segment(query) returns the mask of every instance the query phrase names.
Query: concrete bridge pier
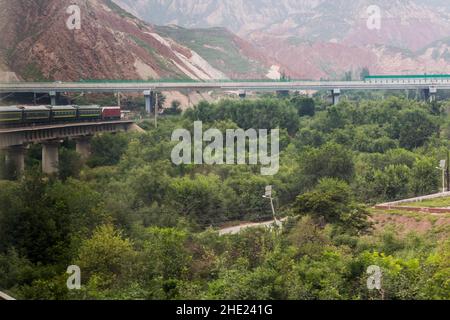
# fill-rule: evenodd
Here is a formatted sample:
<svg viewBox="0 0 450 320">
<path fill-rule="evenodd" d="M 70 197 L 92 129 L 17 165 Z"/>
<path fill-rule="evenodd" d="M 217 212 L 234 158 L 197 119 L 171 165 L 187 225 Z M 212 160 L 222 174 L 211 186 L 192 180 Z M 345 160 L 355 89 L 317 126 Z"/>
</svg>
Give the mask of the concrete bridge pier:
<svg viewBox="0 0 450 320">
<path fill-rule="evenodd" d="M 145 103 L 145 107 L 146 111 L 148 114 L 152 113 L 152 101 L 153 95 L 151 90 L 146 90 L 145 92 L 144 90 Z"/>
<path fill-rule="evenodd" d="M 25 156 L 27 148 L 25 145 L 20 145 L 16 146 L 11 146 L 5 149 L 4 149 L 6 153 L 5 162 L 6 160 L 6 166 L 10 172 L 15 178 L 20 177 L 23 173 L 25 169 Z"/>
<path fill-rule="evenodd" d="M 60 140 L 54 140 L 52 141 L 47 141 L 42 143 L 42 172 L 46 174 L 54 174 L 58 172 L 59 162 L 59 152 Z"/>
<path fill-rule="evenodd" d="M 337 105 L 339 103 L 340 99 L 341 90 L 339 89 L 333 89 L 331 93 L 332 93 L 332 101 L 333 105 Z"/>
<path fill-rule="evenodd" d="M 76 152 L 81 156 L 82 160 L 86 160 L 90 157 L 91 153 L 91 136 L 84 136 L 82 137 L 78 137 L 74 139 L 76 143 Z"/>
<path fill-rule="evenodd" d="M 422 94 L 422 96 L 425 101 L 432 102 L 436 101 L 437 89 L 438 88 L 433 87 L 429 87 L 431 88 L 423 89 Z"/>
<path fill-rule="evenodd" d="M 437 92 L 437 88 L 433 87 L 431 87 L 428 89 L 429 95 L 429 101 L 432 102 L 436 101 Z"/>
<path fill-rule="evenodd" d="M 52 107 L 53 106 L 56 106 L 56 92 L 54 91 L 50 91 L 49 94 L 51 102 Z"/>
</svg>

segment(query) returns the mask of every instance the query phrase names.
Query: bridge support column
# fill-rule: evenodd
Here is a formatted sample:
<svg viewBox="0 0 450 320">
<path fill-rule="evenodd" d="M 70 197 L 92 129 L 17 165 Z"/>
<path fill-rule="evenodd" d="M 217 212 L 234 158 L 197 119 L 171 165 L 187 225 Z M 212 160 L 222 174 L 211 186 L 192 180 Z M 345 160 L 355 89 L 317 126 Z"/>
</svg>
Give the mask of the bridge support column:
<svg viewBox="0 0 450 320">
<path fill-rule="evenodd" d="M 9 175 L 11 175 L 11 178 L 19 178 L 23 173 L 25 169 L 25 156 L 27 147 L 23 145 L 17 146 L 12 146 L 5 149 L 6 155 L 5 159 L 6 163 L 6 167 Z"/>
<path fill-rule="evenodd" d="M 333 89 L 332 92 L 332 99 L 333 105 L 337 105 L 339 103 L 340 99 L 341 90 L 339 89 Z"/>
<path fill-rule="evenodd" d="M 43 173 L 48 174 L 54 174 L 58 172 L 59 162 L 59 149 L 60 141 L 47 141 L 49 142 L 44 142 L 42 145 L 42 169 Z"/>
<path fill-rule="evenodd" d="M 429 93 L 429 101 L 432 102 L 436 101 L 437 92 L 437 88 L 433 87 L 431 87 L 428 89 Z"/>
<path fill-rule="evenodd" d="M 146 111 L 148 114 L 152 113 L 152 91 L 150 90 L 146 90 L 145 92 L 144 90 L 145 103 L 145 107 Z"/>
<path fill-rule="evenodd" d="M 437 89 L 438 88 L 432 87 L 425 89 L 422 90 L 422 96 L 425 101 L 427 101 L 431 102 L 436 101 Z"/>
<path fill-rule="evenodd" d="M 51 105 L 54 106 L 56 105 L 56 92 L 54 91 L 50 91 L 52 92 L 49 92 L 50 99 L 51 101 Z"/>
<path fill-rule="evenodd" d="M 82 160 L 86 160 L 90 157 L 91 153 L 91 137 L 89 136 L 85 136 L 81 137 L 78 137 L 74 139 L 76 143 L 76 152 L 81 156 Z"/>
</svg>

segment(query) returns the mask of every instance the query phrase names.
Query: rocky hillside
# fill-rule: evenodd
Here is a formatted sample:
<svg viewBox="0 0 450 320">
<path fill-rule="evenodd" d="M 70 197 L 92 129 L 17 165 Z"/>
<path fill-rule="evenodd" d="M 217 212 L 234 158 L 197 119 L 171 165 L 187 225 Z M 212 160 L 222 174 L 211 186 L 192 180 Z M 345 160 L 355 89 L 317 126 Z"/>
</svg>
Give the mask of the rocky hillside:
<svg viewBox="0 0 450 320">
<path fill-rule="evenodd" d="M 222 45 L 215 43 L 209 44 L 203 40 L 201 44 L 192 46 L 184 41 L 180 41 L 179 32 L 145 23 L 126 11 L 110 0 L 42 0 L 38 1 L 20 0 L 0 0 L 0 80 L 51 80 L 111 79 L 224 79 L 232 77 L 245 77 L 249 74 L 254 77 L 264 77 L 272 64 L 246 42 L 222 30 L 212 30 L 209 39 L 216 39 L 214 32 L 222 35 Z M 71 14 L 66 12 L 67 8 L 73 4 L 79 5 L 81 16 L 80 29 L 70 30 L 66 24 Z M 229 69 L 227 59 L 231 56 L 241 56 L 237 66 Z M 228 52 L 222 56 L 210 54 L 211 50 Z M 202 37 L 202 31 L 195 31 Z"/>
<path fill-rule="evenodd" d="M 356 77 L 362 68 L 368 67 L 372 73 L 383 73 L 450 72 L 450 61 L 447 51 L 447 39 L 450 35 L 450 2 L 446 0 L 359 0 L 355 1 L 341 0 L 229 0 L 225 1 L 205 0 L 148 0 L 144 1 L 124 0 L 114 0 L 128 10 L 137 14 L 145 20 L 160 24 L 177 24 L 187 27 L 226 27 L 254 45 L 272 59 L 286 65 L 297 76 L 304 78 L 341 78 L 345 72 L 352 71 Z M 380 8 L 381 22 L 381 30 L 370 30 L 367 26 L 369 15 L 367 9 L 372 5 L 376 5 Z"/>
<path fill-rule="evenodd" d="M 155 27 L 157 32 L 162 35 L 173 39 L 192 50 L 196 52 L 211 64 L 211 66 L 226 73 L 231 79 L 259 79 L 265 76 L 270 78 L 279 79 L 281 72 L 289 69 L 274 59 L 270 59 L 259 51 L 255 49 L 253 45 L 232 33 L 225 28 L 218 27 L 212 28 L 190 28 L 188 29 L 173 25 L 167 26 L 159 26 Z M 273 65 L 279 66 L 278 72 L 270 75 L 269 68 Z"/>
</svg>

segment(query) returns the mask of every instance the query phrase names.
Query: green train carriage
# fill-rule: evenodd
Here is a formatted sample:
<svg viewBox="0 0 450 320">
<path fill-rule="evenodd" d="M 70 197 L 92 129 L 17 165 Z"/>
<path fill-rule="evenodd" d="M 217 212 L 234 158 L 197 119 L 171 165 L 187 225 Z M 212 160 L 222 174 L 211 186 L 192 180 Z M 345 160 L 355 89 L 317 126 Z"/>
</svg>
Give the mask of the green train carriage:
<svg viewBox="0 0 450 320">
<path fill-rule="evenodd" d="M 23 110 L 17 106 L 8 106 L 6 107 L 0 107 L 0 126 L 3 126 L 14 125 L 22 123 L 23 117 Z"/>
<path fill-rule="evenodd" d="M 23 115 L 22 122 L 26 124 L 39 124 L 46 123 L 50 122 L 51 118 L 51 110 L 47 107 L 49 106 L 23 106 L 19 108 L 21 108 L 23 112 Z"/>
<path fill-rule="evenodd" d="M 73 106 L 70 105 L 66 106 L 55 106 L 49 107 L 51 110 L 51 120 L 54 122 L 59 122 L 76 121 L 77 117 L 77 110 L 76 106 Z"/>
<path fill-rule="evenodd" d="M 77 106 L 77 118 L 81 121 L 92 121 L 101 120 L 102 116 L 102 108 L 98 105 L 89 105 L 87 106 Z"/>
<path fill-rule="evenodd" d="M 76 106 L 77 105 L 57 106 L 50 106 L 46 105 L 36 106 L 0 106 L 0 127 L 5 127 L 25 125 L 30 125 L 50 123 L 78 122 L 89 121 L 97 121 L 102 120 L 103 113 L 102 112 L 103 108 L 98 105 Z"/>
</svg>

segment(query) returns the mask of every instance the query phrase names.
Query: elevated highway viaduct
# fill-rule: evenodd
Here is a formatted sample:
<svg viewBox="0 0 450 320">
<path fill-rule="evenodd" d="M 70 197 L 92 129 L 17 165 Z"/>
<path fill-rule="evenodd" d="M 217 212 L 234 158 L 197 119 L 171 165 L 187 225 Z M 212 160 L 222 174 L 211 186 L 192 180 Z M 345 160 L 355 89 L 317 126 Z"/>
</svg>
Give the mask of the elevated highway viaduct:
<svg viewBox="0 0 450 320">
<path fill-rule="evenodd" d="M 438 90 L 450 89 L 450 81 L 445 82 L 441 82 L 425 79 L 426 80 L 402 81 L 390 81 L 386 80 L 372 81 L 243 81 L 239 82 L 229 81 L 180 82 L 126 81 L 104 81 L 68 82 L 32 82 L 0 83 L 0 93 L 48 93 L 50 96 L 54 105 L 56 93 L 71 93 L 75 92 L 94 93 L 101 93 L 134 92 L 143 93 L 146 98 L 146 105 L 148 112 L 151 104 L 152 91 L 158 90 L 162 91 L 195 90 L 219 90 L 228 91 L 232 90 L 249 91 L 280 91 L 303 90 L 325 90 L 330 91 L 335 104 L 338 104 L 341 91 L 350 90 L 424 90 L 432 99 Z"/>
</svg>

